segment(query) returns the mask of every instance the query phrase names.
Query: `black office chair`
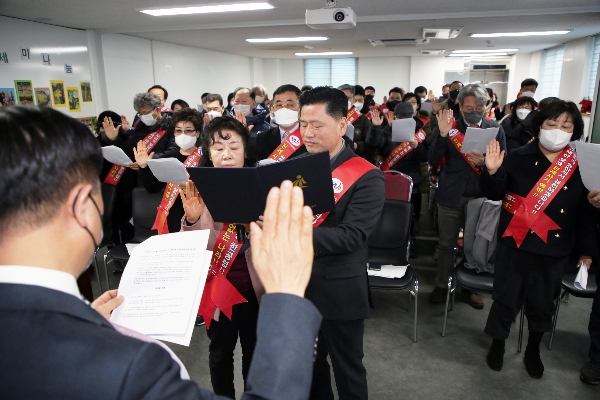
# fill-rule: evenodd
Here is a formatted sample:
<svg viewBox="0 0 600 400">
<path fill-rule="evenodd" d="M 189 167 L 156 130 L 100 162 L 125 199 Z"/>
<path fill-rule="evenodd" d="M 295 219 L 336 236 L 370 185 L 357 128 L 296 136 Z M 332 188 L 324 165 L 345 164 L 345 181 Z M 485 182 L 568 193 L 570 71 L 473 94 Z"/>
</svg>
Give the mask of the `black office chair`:
<svg viewBox="0 0 600 400">
<path fill-rule="evenodd" d="M 148 193 L 143 187 L 138 187 L 133 189 L 132 198 L 132 209 L 133 221 L 135 232 L 134 236 L 129 243 L 138 244 L 142 242 L 148 238 L 157 234 L 157 230 L 151 230 L 155 220 L 157 212 L 157 208 L 161 201 L 164 191 L 153 194 Z M 126 264 L 130 256 L 127 248 L 125 244 L 120 244 L 111 249 L 104 257 L 104 261 L 105 271 L 108 278 L 108 264 L 117 261 Z"/>
<path fill-rule="evenodd" d="M 410 266 L 408 258 L 410 242 L 410 231 L 412 216 L 412 204 L 408 201 L 386 199 L 381 215 L 368 239 L 368 262 L 386 265 L 407 266 L 405 274 L 402 278 L 388 278 L 373 276 L 368 276 L 369 286 L 374 289 L 395 290 L 402 290 L 407 289 L 409 293 L 408 311 L 410 311 L 411 301 L 411 296 L 414 297 L 414 324 L 413 341 L 417 342 L 417 326 L 418 310 L 417 306 L 418 284 L 418 275 Z"/>
<path fill-rule="evenodd" d="M 101 192 L 104 206 L 104 210 L 102 223 L 103 227 L 103 239 L 93 257 L 93 263 L 100 291 L 100 293 L 103 293 L 102 284 L 101 282 L 97 260 L 97 254 L 98 250 L 109 245 L 112 239 L 112 215 L 114 206 L 116 191 L 116 186 L 108 184 L 102 183 L 101 188 Z M 106 276 L 107 291 L 109 286 L 108 276 Z"/>
</svg>

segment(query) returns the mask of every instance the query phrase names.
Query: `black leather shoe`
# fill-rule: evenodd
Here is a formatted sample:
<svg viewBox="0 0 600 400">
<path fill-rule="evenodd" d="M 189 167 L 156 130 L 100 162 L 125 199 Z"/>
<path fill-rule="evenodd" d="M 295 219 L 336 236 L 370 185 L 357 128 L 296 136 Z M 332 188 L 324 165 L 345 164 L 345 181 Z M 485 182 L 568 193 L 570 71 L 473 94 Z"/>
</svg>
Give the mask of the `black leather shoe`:
<svg viewBox="0 0 600 400">
<path fill-rule="evenodd" d="M 600 383 L 600 362 L 590 361 L 581 369 L 580 374 L 580 380 L 585 383 L 592 385 L 596 385 Z"/>
<path fill-rule="evenodd" d="M 200 326 L 205 325 L 205 322 L 202 316 L 198 315 L 200 316 L 197 316 L 195 324 L 196 326 Z"/>
<path fill-rule="evenodd" d="M 524 362 L 528 373 L 532 378 L 539 379 L 543 376 L 544 366 L 542 362 L 540 356 L 539 349 L 538 347 L 537 351 L 533 350 L 525 350 Z"/>
<path fill-rule="evenodd" d="M 504 350 L 500 351 L 495 351 L 492 349 L 489 350 L 486 360 L 489 367 L 491 369 L 495 371 L 501 371 L 503 366 L 503 362 Z"/>
</svg>

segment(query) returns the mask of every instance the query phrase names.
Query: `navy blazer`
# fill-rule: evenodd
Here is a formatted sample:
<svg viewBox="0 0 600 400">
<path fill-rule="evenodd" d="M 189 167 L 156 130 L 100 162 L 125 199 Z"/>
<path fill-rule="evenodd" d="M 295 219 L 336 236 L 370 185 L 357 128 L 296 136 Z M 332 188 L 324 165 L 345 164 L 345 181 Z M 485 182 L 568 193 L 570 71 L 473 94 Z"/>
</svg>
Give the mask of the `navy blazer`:
<svg viewBox="0 0 600 400">
<path fill-rule="evenodd" d="M 199 388 L 195 382 L 180 379 L 180 367 L 164 349 L 156 344 L 145 342 L 119 334 L 109 322 L 84 302 L 69 294 L 38 286 L 0 283 L 0 374 L 2 381 L 0 388 L 0 398 L 5 399 L 224 399 L 204 389 Z M 320 315 L 310 302 L 295 296 L 280 294 L 270 294 L 262 297 L 258 323 L 258 337 L 243 399 L 308 399 L 311 382 L 315 342 L 321 320 Z"/>
<path fill-rule="evenodd" d="M 313 239 L 315 256 L 311 278 L 306 291 L 306 298 L 312 301 L 326 320 L 354 320 L 368 318 L 369 314 L 367 272 L 366 268 L 367 256 L 367 239 L 372 229 L 378 220 L 383 207 L 385 192 L 383 173 L 378 169 L 372 169 L 351 186 L 320 226 L 314 229 Z M 347 141 L 346 147 L 332 165 L 332 170 L 356 155 Z"/>
<path fill-rule="evenodd" d="M 449 134 L 445 137 L 440 136 L 439 132 L 439 128 L 436 128 L 436 138 L 429 151 L 428 160 L 431 165 L 436 165 L 440 163 L 445 159 L 438 182 L 438 187 L 435 192 L 435 202 L 444 206 L 452 208 L 458 203 L 467 185 L 469 178 L 474 171 L 470 165 L 452 143 L 449 138 Z M 500 144 L 501 150 L 506 150 L 506 139 L 503 129 L 494 121 L 483 119 L 481 125 L 482 129 L 493 127 L 499 127 L 496 139 Z M 460 132 L 465 133 L 468 125 L 460 117 L 456 122 L 457 128 Z M 481 191 L 477 187 L 477 196 L 481 197 Z M 480 184 L 477 177 L 476 185 Z"/>
</svg>

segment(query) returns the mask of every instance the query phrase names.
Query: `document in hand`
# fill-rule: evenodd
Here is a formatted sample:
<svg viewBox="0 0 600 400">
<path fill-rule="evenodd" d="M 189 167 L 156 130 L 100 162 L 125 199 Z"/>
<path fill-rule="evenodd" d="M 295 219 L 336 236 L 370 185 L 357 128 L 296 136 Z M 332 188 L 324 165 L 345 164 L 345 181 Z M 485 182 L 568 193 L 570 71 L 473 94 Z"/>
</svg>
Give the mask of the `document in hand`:
<svg viewBox="0 0 600 400">
<path fill-rule="evenodd" d="M 182 162 L 175 158 L 163 158 L 161 159 L 153 159 L 147 160 L 147 164 L 153 174 L 160 182 L 171 183 L 178 185 L 186 184 L 189 178 L 188 177 L 187 172 Z"/>
<path fill-rule="evenodd" d="M 476 151 L 482 154 L 486 153 L 486 146 L 489 145 L 490 141 L 496 137 L 500 127 L 492 127 L 484 129 L 478 128 L 467 127 L 464 140 L 462 146 L 461 151 L 464 155 L 472 151 Z"/>
<path fill-rule="evenodd" d="M 104 158 L 111 163 L 127 167 L 132 163 L 131 159 L 127 156 L 121 148 L 114 146 L 106 146 L 102 148 L 102 153 Z"/>
<path fill-rule="evenodd" d="M 392 142 L 408 142 L 414 140 L 415 134 L 416 125 L 416 121 L 412 118 L 406 118 L 392 121 Z"/>
<path fill-rule="evenodd" d="M 354 141 L 355 129 L 353 125 L 352 124 L 348 124 L 347 127 L 345 134 L 351 141 Z"/>
<path fill-rule="evenodd" d="M 278 163 L 245 168 L 219 168 L 203 167 L 187 168 L 190 177 L 197 187 L 215 222 L 248 223 L 257 220 L 259 216 L 263 214 L 268 193 L 272 187 L 279 187 L 282 181 L 289 180 L 304 190 L 304 204 L 311 206 L 314 214 L 330 211 L 335 207 L 334 201 L 331 169 L 329 156 L 327 152 L 316 154 L 308 154 Z"/>
<path fill-rule="evenodd" d="M 600 144 L 587 143 L 581 142 L 572 143 L 576 149 L 580 174 L 583 182 L 586 188 L 591 191 L 596 190 L 600 190 L 600 174 L 597 173 L 600 171 Z"/>
<path fill-rule="evenodd" d="M 117 292 L 125 298 L 123 304 L 113 311 L 111 318 L 112 322 L 157 339 L 189 346 L 197 312 L 207 276 L 211 253 L 206 250 L 209 234 L 208 230 L 181 232 L 164 235 L 152 236 L 134 249 L 123 273 Z"/>
</svg>

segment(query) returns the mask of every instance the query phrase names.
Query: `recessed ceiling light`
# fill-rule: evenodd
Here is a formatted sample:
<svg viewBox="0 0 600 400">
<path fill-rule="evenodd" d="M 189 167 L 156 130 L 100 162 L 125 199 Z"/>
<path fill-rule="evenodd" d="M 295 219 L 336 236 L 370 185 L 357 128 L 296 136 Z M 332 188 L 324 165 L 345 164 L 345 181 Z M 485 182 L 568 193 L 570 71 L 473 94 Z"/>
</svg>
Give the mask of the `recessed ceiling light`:
<svg viewBox="0 0 600 400">
<path fill-rule="evenodd" d="M 450 57 L 491 57 L 502 56 L 506 56 L 509 54 L 505 53 L 481 53 L 477 54 L 467 53 L 453 53 L 448 56 Z"/>
<path fill-rule="evenodd" d="M 296 42 L 319 41 L 324 41 L 328 40 L 328 37 L 292 37 L 290 38 L 274 38 L 252 39 L 246 39 L 247 42 L 254 43 L 267 43 L 288 42 Z"/>
<path fill-rule="evenodd" d="M 492 50 L 452 50 L 452 53 L 490 53 L 509 52 L 516 52 L 519 50 L 517 49 L 496 49 Z"/>
<path fill-rule="evenodd" d="M 166 16 L 183 15 L 196 14 L 215 13 L 258 10 L 266 10 L 275 8 L 275 6 L 267 2 L 237 2 L 239 3 L 210 4 L 190 6 L 162 7 L 164 8 L 136 9 L 136 11 L 154 16 Z"/>
<path fill-rule="evenodd" d="M 527 32 L 518 32 L 496 33 L 492 33 L 472 34 L 469 36 L 474 37 L 512 37 L 533 36 L 556 35 L 565 34 L 570 32 L 570 30 L 564 30 L 562 31 L 549 31 Z"/>
<path fill-rule="evenodd" d="M 331 51 L 333 52 L 329 52 L 303 53 L 295 53 L 296 56 L 326 56 L 345 55 L 351 55 L 354 53 L 352 52 L 335 52 Z"/>
</svg>

